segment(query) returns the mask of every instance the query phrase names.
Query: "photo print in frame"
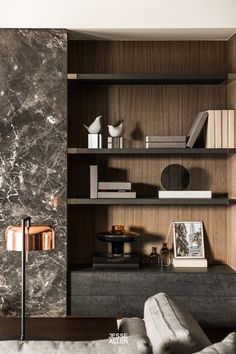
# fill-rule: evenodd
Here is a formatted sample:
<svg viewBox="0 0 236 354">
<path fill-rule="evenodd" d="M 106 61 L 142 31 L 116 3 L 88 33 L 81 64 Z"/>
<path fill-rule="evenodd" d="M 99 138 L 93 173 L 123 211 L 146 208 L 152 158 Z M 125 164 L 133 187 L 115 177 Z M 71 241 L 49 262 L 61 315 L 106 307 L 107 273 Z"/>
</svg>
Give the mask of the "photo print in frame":
<svg viewBox="0 0 236 354">
<path fill-rule="evenodd" d="M 173 232 L 174 254 L 174 258 L 204 258 L 205 256 L 204 242 L 203 225 L 202 221 L 180 221 L 176 222 L 173 222 Z"/>
</svg>

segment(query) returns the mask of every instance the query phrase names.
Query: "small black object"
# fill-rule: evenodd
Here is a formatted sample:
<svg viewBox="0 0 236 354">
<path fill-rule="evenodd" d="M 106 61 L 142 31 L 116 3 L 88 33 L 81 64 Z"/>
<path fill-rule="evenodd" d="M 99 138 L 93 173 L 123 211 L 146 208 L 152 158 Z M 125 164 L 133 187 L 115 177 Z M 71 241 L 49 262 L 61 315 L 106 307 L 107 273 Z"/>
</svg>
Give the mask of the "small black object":
<svg viewBox="0 0 236 354">
<path fill-rule="evenodd" d="M 166 167 L 163 171 L 161 175 L 161 184 L 164 190 L 172 190 L 176 191 L 180 190 L 184 190 L 188 187 L 190 179 L 190 176 L 188 170 L 183 166 L 179 164 L 171 164 Z"/>
</svg>

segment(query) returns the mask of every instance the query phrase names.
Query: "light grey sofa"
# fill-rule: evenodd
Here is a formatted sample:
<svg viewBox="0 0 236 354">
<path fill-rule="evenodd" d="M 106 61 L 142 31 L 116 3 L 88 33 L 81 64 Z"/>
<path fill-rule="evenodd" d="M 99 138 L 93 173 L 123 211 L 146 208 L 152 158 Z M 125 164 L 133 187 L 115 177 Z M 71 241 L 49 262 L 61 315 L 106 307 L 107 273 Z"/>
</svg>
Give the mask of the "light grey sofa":
<svg viewBox="0 0 236 354">
<path fill-rule="evenodd" d="M 193 317 L 173 300 L 163 293 L 160 293 L 146 300 L 144 311 L 144 319 L 134 318 L 125 318 L 120 321 L 119 328 L 120 338 L 125 338 L 125 341 L 113 341 L 110 339 L 86 342 L 54 341 L 31 341 L 27 342 L 11 341 L 0 341 L 0 354 L 13 354 L 17 353 L 26 354 L 68 354 L 72 353 L 85 354 L 194 354 L 236 354 L 236 333 L 232 333 L 219 343 L 212 344 Z"/>
</svg>

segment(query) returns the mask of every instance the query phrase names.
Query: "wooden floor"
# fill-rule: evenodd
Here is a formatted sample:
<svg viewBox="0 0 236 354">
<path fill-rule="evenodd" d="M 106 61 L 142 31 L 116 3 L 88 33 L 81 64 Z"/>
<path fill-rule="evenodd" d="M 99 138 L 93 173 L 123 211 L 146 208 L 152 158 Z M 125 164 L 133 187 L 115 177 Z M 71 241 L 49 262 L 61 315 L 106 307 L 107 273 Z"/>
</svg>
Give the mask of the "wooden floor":
<svg viewBox="0 0 236 354">
<path fill-rule="evenodd" d="M 68 340 L 73 341 L 92 340 L 109 338 L 109 333 L 117 333 L 117 323 L 115 318 L 108 317 L 104 318 L 94 317 L 66 317 L 64 318 L 28 318 L 26 321 L 26 340 Z M 20 338 L 20 318 L 0 318 L 0 340 L 12 340 Z"/>
</svg>

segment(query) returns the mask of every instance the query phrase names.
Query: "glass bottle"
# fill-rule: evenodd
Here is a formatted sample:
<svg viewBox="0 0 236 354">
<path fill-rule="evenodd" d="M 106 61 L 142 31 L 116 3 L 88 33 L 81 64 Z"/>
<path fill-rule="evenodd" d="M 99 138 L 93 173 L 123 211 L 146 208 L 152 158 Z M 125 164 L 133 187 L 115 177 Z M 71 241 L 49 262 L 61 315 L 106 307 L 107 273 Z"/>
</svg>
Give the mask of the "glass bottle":
<svg viewBox="0 0 236 354">
<path fill-rule="evenodd" d="M 154 266 L 158 266 L 159 264 L 159 254 L 157 252 L 157 247 L 152 247 L 152 250 L 149 256 L 149 260 L 151 265 Z"/>
<path fill-rule="evenodd" d="M 161 267 L 166 266 L 170 266 L 170 251 L 167 246 L 167 242 L 163 242 L 163 245 L 160 251 L 160 259 Z"/>
</svg>

